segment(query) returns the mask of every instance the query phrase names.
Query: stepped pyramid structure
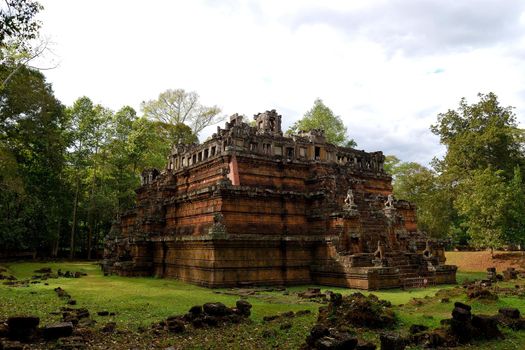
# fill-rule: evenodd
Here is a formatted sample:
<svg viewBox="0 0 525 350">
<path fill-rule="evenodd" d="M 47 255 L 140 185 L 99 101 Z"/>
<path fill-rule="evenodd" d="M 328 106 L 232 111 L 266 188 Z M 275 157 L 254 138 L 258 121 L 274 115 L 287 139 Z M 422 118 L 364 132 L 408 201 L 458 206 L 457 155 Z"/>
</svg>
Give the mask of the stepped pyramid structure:
<svg viewBox="0 0 525 350">
<path fill-rule="evenodd" d="M 208 140 L 199 145 L 178 145 L 173 148 L 164 171 L 153 169 L 142 172 L 142 186 L 136 190 L 137 200 L 136 208 L 121 215 L 107 236 L 103 266 L 105 273 L 129 276 L 146 276 L 173 277 L 192 283 L 212 287 L 267 285 L 318 284 L 367 289 L 394 288 L 404 286 L 415 280 L 426 283 L 455 283 L 456 267 L 445 265 L 443 246 L 426 238 L 417 228 L 414 206 L 410 202 L 395 200 L 392 195 L 391 177 L 383 170 L 384 157 L 381 151 L 369 153 L 328 143 L 321 129 L 290 136 L 282 135 L 281 116 L 273 110 L 255 115 L 255 127 L 245 123 L 242 116 L 235 115 Z"/>
</svg>

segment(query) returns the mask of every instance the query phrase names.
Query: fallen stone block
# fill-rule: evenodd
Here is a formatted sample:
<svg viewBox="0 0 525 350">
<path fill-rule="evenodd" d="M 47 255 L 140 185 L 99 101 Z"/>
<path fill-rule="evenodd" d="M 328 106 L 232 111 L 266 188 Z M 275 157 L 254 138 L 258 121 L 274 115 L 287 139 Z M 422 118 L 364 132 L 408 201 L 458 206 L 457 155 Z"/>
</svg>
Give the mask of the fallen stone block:
<svg viewBox="0 0 525 350">
<path fill-rule="evenodd" d="M 45 326 L 41 329 L 43 338 L 49 340 L 57 339 L 61 337 L 70 337 L 73 331 L 73 326 L 72 322 L 62 322 L 60 323 L 53 324 Z"/>
<path fill-rule="evenodd" d="M 8 337 L 13 340 L 27 341 L 35 337 L 38 325 L 40 321 L 39 317 L 31 316 L 16 316 L 8 318 L 7 322 L 8 330 L 9 330 Z"/>
</svg>

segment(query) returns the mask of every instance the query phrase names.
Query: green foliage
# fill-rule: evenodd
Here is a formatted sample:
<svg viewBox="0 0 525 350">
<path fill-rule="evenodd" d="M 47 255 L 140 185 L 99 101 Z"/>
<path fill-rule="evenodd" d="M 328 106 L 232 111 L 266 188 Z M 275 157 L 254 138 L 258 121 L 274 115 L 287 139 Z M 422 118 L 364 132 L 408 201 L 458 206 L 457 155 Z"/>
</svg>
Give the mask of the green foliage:
<svg viewBox="0 0 525 350">
<path fill-rule="evenodd" d="M 10 85 L 0 91 L 0 157 L 0 185 L 2 189 L 0 196 L 0 246 L 4 249 L 40 249 L 49 246 L 58 234 L 64 209 L 62 202 L 66 192 L 62 175 L 65 162 L 64 155 L 67 144 L 64 139 L 65 121 L 63 108 L 40 72 L 23 67 L 14 74 Z M 10 74 L 9 69 L 5 66 L 0 66 L 0 79 Z"/>
<path fill-rule="evenodd" d="M 523 179 L 520 167 L 516 166 L 513 177 L 508 186 L 509 195 L 507 201 L 507 214 L 505 218 L 505 241 L 514 244 L 525 245 L 525 192 Z"/>
<path fill-rule="evenodd" d="M 198 135 L 205 127 L 212 125 L 224 119 L 224 117 L 218 116 L 221 111 L 217 106 L 208 107 L 202 105 L 199 101 L 199 95 L 195 92 L 187 92 L 182 89 L 173 90 L 169 89 L 161 93 L 157 100 L 152 100 L 142 103 L 141 107 L 145 117 L 153 121 L 158 121 L 168 135 L 176 135 L 172 141 L 173 144 L 188 137 L 187 132 L 181 125 L 185 124 L 189 126 L 194 135 Z M 183 132 L 179 136 L 177 132 Z"/>
<path fill-rule="evenodd" d="M 455 206 L 462 217 L 462 226 L 466 227 L 471 240 L 471 244 L 478 247 L 488 247 L 492 249 L 498 248 L 502 246 L 504 242 L 504 227 L 506 212 L 507 202 L 509 198 L 508 188 L 504 178 L 502 171 L 494 171 L 489 168 L 488 169 L 473 171 L 470 177 L 462 181 L 458 196 L 455 202 Z"/>
<path fill-rule="evenodd" d="M 385 172 L 392 176 L 395 176 L 395 170 L 397 166 L 401 161 L 399 158 L 394 155 L 386 155 L 385 157 L 384 164 L 384 168 Z"/>
<path fill-rule="evenodd" d="M 287 132 L 289 134 L 297 133 L 300 131 L 309 131 L 315 129 L 320 129 L 324 130 L 326 138 L 329 142 L 340 146 L 351 147 L 355 147 L 357 145 L 353 139 L 348 139 L 347 134 L 347 129 L 342 120 L 341 117 L 335 115 L 331 109 L 325 105 L 321 99 L 316 99 L 312 108 L 306 112 L 303 118 L 293 124 Z"/>
<path fill-rule="evenodd" d="M 460 102 L 458 109 L 439 114 L 437 124 L 431 126 L 431 131 L 440 137 L 441 143 L 447 147 L 447 153 L 441 165 L 449 175 L 457 179 L 465 178 L 471 170 L 482 170 L 489 167 L 503 171 L 503 175 L 508 179 L 512 178 L 515 165 L 523 166 L 523 131 L 517 127 L 516 117 L 512 111 L 512 107 L 501 107 L 494 93 L 485 94 L 479 94 L 480 101 L 470 106 L 463 97 Z"/>
<path fill-rule="evenodd" d="M 43 8 L 37 1 L 29 0 L 5 0 L 5 7 L 0 7 L 0 46 L 3 46 L 7 41 L 14 40 L 21 42 L 24 42 L 36 38 L 41 25 L 39 21 L 35 21 L 34 16 Z"/>
<path fill-rule="evenodd" d="M 393 192 L 396 198 L 410 201 L 416 205 L 418 224 L 419 228 L 434 237 L 439 237 L 443 238 L 451 235 L 454 213 L 450 210 L 451 202 L 446 184 L 442 183 L 437 173 L 434 171 L 414 162 L 401 162 L 396 156 L 385 156 L 385 170 L 393 176 Z"/>
<path fill-rule="evenodd" d="M 439 174 L 439 183 L 443 184 L 444 194 L 452 205 L 450 232 L 458 236 L 468 235 L 471 239 L 471 243 L 480 247 L 496 248 L 504 244 L 522 242 L 525 229 L 523 184 L 521 173 L 525 160 L 523 150 L 523 130 L 519 129 L 511 107 L 501 107 L 494 93 L 485 94 L 479 94 L 479 102 L 469 105 L 465 99 L 461 100 L 458 109 L 439 114 L 437 124 L 431 127 L 432 132 L 440 137 L 441 143 L 447 147 L 447 152 L 443 160 L 435 160 L 434 165 Z"/>
<path fill-rule="evenodd" d="M 0 7 L 0 64 L 8 68 L 7 73 L 3 75 L 0 81 L 0 90 L 4 88 L 18 70 L 22 67 L 27 67 L 28 62 L 41 55 L 46 48 L 47 42 L 38 40 L 41 23 L 34 18 L 43 8 L 37 1 L 31 0 L 5 0 L 5 5 Z"/>
</svg>

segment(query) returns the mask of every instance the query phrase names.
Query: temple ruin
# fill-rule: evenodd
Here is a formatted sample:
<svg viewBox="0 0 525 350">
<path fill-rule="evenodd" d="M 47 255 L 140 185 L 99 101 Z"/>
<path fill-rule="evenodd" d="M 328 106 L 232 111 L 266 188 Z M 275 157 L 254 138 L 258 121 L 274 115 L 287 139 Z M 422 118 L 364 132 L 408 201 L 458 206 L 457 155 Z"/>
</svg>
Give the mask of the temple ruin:
<svg viewBox="0 0 525 350">
<path fill-rule="evenodd" d="M 274 110 L 254 115 L 255 127 L 243 121 L 243 116 L 235 115 L 210 138 L 201 144 L 174 146 L 164 170 L 151 169 L 143 172 L 141 187 L 136 190 L 137 198 L 136 208 L 122 214 L 107 236 L 103 266 L 105 273 L 127 276 L 149 276 L 170 277 L 209 287 L 314 284 L 369 289 L 404 287 L 409 281 L 422 280 L 426 283 L 456 283 L 456 266 L 445 265 L 443 246 L 418 231 L 414 206 L 409 202 L 393 199 L 391 178 L 383 169 L 384 157 L 382 152 L 367 152 L 328 143 L 321 129 L 288 136 L 281 131 L 281 116 Z"/>
</svg>

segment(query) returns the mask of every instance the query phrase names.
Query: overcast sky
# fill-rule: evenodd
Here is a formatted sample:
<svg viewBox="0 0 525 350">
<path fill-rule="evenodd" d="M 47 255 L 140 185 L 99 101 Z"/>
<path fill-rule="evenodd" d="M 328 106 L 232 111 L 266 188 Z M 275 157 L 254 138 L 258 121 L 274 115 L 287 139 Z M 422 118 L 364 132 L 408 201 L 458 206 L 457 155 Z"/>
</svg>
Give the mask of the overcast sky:
<svg viewBox="0 0 525 350">
<path fill-rule="evenodd" d="M 522 126 L 525 119 L 525 0 L 412 0 L 314 1 L 308 0 L 220 1 L 40 0 L 45 8 L 39 17 L 43 23 L 42 33 L 51 39 L 55 56 L 47 58 L 59 63 L 58 68 L 44 72 L 59 98 L 66 106 L 84 94 L 96 102 L 116 110 L 127 104 L 139 110 L 142 101 L 156 98 L 163 90 L 179 88 L 198 92 L 204 104 L 220 106 L 226 116 L 238 112 L 251 118 L 256 113 L 275 108 L 281 113 L 285 128 L 301 117 L 319 96 L 342 119 L 360 149 L 394 154 L 403 160 L 427 163 L 435 156 L 444 154 L 438 138 L 430 133 L 429 126 L 436 121 L 437 114 L 456 107 L 462 96 L 470 102 L 477 102 L 477 92 L 495 92 L 504 106 L 512 105 Z M 206 129 L 201 138 L 214 132 Z"/>
</svg>

